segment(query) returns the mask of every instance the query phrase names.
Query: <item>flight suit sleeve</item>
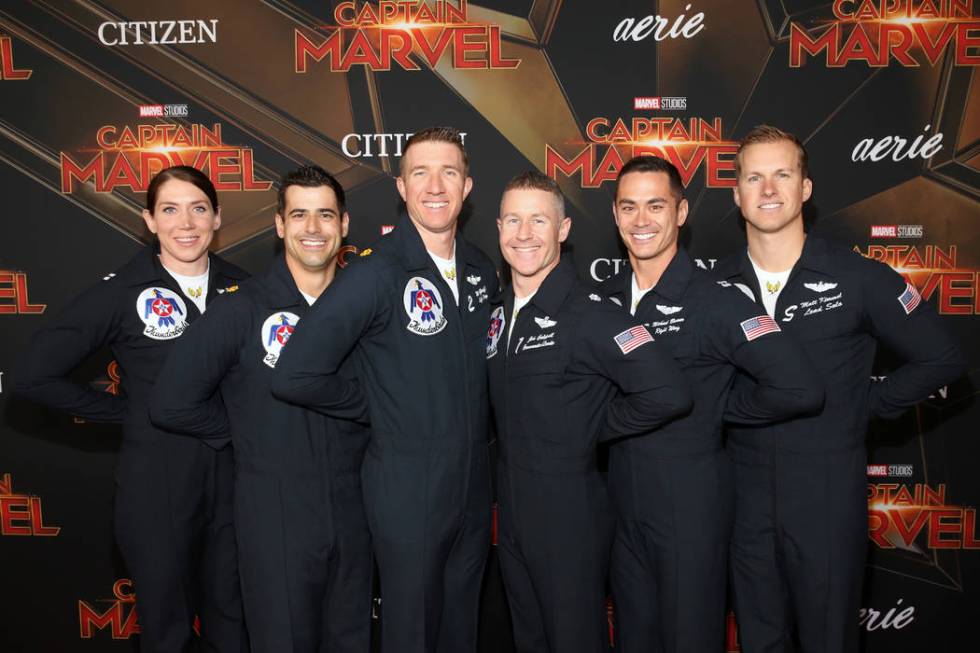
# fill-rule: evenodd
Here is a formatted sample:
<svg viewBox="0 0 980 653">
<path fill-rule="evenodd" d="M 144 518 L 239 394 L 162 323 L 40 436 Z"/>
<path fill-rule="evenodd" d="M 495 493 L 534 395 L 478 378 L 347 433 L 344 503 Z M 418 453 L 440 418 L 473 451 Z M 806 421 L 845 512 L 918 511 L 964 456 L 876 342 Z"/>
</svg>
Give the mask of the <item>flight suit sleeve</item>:
<svg viewBox="0 0 980 653">
<path fill-rule="evenodd" d="M 112 342 L 119 336 L 121 320 L 118 295 L 122 290 L 115 279 L 109 279 L 84 292 L 35 334 L 13 374 L 15 392 L 27 398 L 93 422 L 123 422 L 127 402 L 123 397 L 78 383 L 69 378 L 70 373 L 89 356 Z"/>
<path fill-rule="evenodd" d="M 363 262 L 356 262 L 339 276 L 316 301 L 308 315 L 301 320 L 279 358 L 273 378 L 272 392 L 279 399 L 311 409 L 331 417 L 369 423 L 366 396 L 358 382 L 342 375 L 340 369 L 346 357 L 351 354 L 361 337 L 371 329 L 377 327 L 383 313 L 384 298 L 379 277 L 373 266 Z"/>
<path fill-rule="evenodd" d="M 158 427 L 165 430 L 205 438 L 227 437 L 230 429 L 229 419 L 219 389 L 222 380 L 239 359 L 243 336 L 248 330 L 247 306 L 241 297 L 231 296 L 217 301 L 176 340 L 152 391 L 150 406 L 150 419 Z"/>
<path fill-rule="evenodd" d="M 922 300 L 917 290 L 900 275 L 881 262 L 864 261 L 865 268 L 861 277 L 864 312 L 872 333 L 879 341 L 903 359 L 906 363 L 888 373 L 886 380 L 871 384 L 870 406 L 872 416 L 894 419 L 911 406 L 924 399 L 941 387 L 964 375 L 966 371 L 966 361 L 962 351 L 942 325 L 940 318 L 933 308 Z"/>
<path fill-rule="evenodd" d="M 577 365 L 610 380 L 621 391 L 609 404 L 606 417 L 606 426 L 599 440 L 607 440 L 646 433 L 689 411 L 693 403 L 691 392 L 685 377 L 667 349 L 656 344 L 645 327 L 641 326 L 619 308 L 604 299 L 604 304 L 585 316 L 578 328 L 577 344 L 574 349 L 572 372 Z M 631 335 L 630 331 L 637 328 L 647 331 L 645 335 Z"/>
<path fill-rule="evenodd" d="M 765 311 L 734 288 L 720 288 L 706 307 L 706 320 L 699 326 L 704 354 L 716 360 L 722 360 L 735 366 L 744 379 L 734 385 L 728 395 L 724 417 L 730 423 L 759 426 L 819 411 L 823 405 L 824 387 L 820 376 L 803 350 L 789 334 L 776 328 L 770 332 L 750 339 L 746 332 L 753 319 L 766 316 Z"/>
</svg>

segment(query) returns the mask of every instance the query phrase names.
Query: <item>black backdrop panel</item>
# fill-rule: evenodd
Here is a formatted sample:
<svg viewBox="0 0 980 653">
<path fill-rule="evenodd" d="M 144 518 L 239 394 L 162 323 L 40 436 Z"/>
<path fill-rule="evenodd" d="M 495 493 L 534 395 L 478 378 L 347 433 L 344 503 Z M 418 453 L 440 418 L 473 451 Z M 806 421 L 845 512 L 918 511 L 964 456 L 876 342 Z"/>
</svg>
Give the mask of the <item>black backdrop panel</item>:
<svg viewBox="0 0 980 653">
<path fill-rule="evenodd" d="M 231 260 L 256 273 L 279 251 L 272 226 L 277 177 L 296 165 L 313 161 L 335 173 L 348 190 L 352 226 L 345 257 L 365 248 L 394 220 L 401 205 L 392 179 L 405 137 L 426 125 L 451 123 L 465 133 L 475 185 L 465 210 L 464 232 L 499 262 L 494 218 L 505 181 L 523 169 L 538 168 L 555 177 L 565 190 L 574 227 L 567 247 L 582 275 L 600 280 L 615 272 L 623 257 L 612 222 L 610 182 L 620 164 L 635 153 L 666 155 L 683 169 L 692 210 L 682 239 L 705 268 L 744 245 L 743 226 L 731 198 L 734 143 L 755 124 L 769 122 L 798 133 L 807 144 L 815 190 L 806 214 L 813 230 L 886 262 L 907 276 L 939 310 L 970 354 L 971 376 L 939 391 L 902 419 L 870 426 L 869 557 L 861 622 L 867 652 L 960 651 L 980 610 L 980 536 L 976 515 L 980 491 L 973 465 L 980 459 L 973 377 L 980 357 L 975 337 L 980 300 L 980 82 L 980 23 L 972 0 L 795 2 L 509 0 L 482 4 L 430 2 L 433 14 L 394 14 L 379 27 L 371 18 L 395 3 L 305 1 L 230 2 L 103 0 L 98 3 L 39 0 L 0 6 L 0 328 L 0 553 L 5 564 L 0 623 L 0 651 L 134 651 L 138 627 L 133 592 L 111 537 L 114 467 L 120 436 L 115 428 L 84 423 L 10 397 L 10 368 L 32 333 L 79 292 L 126 261 L 147 237 L 140 216 L 146 182 L 161 166 L 184 162 L 201 167 L 218 183 L 225 221 L 216 247 Z M 481 649 L 512 651 L 507 610 L 494 562 L 490 564 L 483 608 Z M 78 378 L 112 391 L 118 376 L 104 353 L 77 370 Z M 384 59 L 381 44 L 399 31 L 408 48 Z M 882 351 L 876 373 L 886 376 L 893 363 Z M 737 650 L 732 622 L 728 649 Z M 445 50 L 432 49 L 448 33 Z"/>
</svg>

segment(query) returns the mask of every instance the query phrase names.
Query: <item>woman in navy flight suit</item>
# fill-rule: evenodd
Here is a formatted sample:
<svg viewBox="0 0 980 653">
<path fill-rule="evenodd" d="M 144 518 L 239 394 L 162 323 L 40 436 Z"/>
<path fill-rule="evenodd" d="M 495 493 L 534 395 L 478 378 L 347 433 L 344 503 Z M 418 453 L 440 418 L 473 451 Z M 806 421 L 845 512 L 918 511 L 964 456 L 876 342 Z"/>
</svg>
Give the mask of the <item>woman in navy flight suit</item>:
<svg viewBox="0 0 980 653">
<path fill-rule="evenodd" d="M 144 220 L 157 241 L 146 246 L 124 266 L 84 292 L 36 334 L 17 375 L 16 390 L 30 398 L 91 421 L 122 422 L 124 435 L 116 474 L 115 529 L 117 542 L 135 585 L 139 614 L 141 651 L 168 653 L 198 650 L 232 652 L 248 650 L 242 616 L 232 515 L 232 453 L 227 436 L 205 441 L 168 433 L 151 425 L 148 415 L 149 393 L 175 340 L 198 318 L 220 289 L 235 285 L 247 276 L 242 270 L 207 252 L 221 219 L 215 187 L 200 170 L 183 166 L 164 169 L 149 182 Z M 122 373 L 121 394 L 117 396 L 71 381 L 68 375 L 85 359 L 103 347 L 110 347 Z M 200 617 L 200 638 L 194 637 L 194 617 Z M 181 379 L 159 379 L 164 383 L 179 383 Z"/>
</svg>

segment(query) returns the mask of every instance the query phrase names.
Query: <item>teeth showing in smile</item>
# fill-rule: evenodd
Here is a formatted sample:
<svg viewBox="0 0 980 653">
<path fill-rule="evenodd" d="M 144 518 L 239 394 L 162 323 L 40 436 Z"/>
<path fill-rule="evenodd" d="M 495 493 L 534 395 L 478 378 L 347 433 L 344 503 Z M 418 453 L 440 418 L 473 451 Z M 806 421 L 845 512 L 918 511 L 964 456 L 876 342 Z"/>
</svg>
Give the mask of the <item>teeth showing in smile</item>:
<svg viewBox="0 0 980 653">
<path fill-rule="evenodd" d="M 633 239 L 638 240 L 644 241 L 649 240 L 657 235 L 654 233 L 634 233 L 632 235 Z"/>
<path fill-rule="evenodd" d="M 423 202 L 424 206 L 431 209 L 439 209 L 444 208 L 448 206 L 448 202 L 443 201 L 441 202 Z"/>
<path fill-rule="evenodd" d="M 761 204 L 759 208 L 766 210 L 767 209 L 775 209 L 781 207 L 782 203 L 778 202 L 771 202 L 767 203 Z"/>
<path fill-rule="evenodd" d="M 178 243 L 185 244 L 193 244 L 198 240 L 198 236 L 193 236 L 189 237 L 180 237 L 174 238 Z"/>
<path fill-rule="evenodd" d="M 301 243 L 306 247 L 321 247 L 325 244 L 324 240 L 305 239 L 301 239 Z"/>
</svg>

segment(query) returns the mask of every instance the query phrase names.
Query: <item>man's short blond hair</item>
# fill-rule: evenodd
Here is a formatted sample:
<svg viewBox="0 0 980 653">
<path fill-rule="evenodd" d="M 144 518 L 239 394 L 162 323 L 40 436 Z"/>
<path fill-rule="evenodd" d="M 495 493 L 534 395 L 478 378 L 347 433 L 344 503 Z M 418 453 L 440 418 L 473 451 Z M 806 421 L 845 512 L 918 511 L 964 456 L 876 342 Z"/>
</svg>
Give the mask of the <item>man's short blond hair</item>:
<svg viewBox="0 0 980 653">
<path fill-rule="evenodd" d="M 741 176 L 742 168 L 742 152 L 750 145 L 783 141 L 788 141 L 795 145 L 798 151 L 798 160 L 803 178 L 808 178 L 808 156 L 804 146 L 797 136 L 774 126 L 765 124 L 754 127 L 742 140 L 736 154 L 734 163 L 737 178 Z"/>
</svg>

